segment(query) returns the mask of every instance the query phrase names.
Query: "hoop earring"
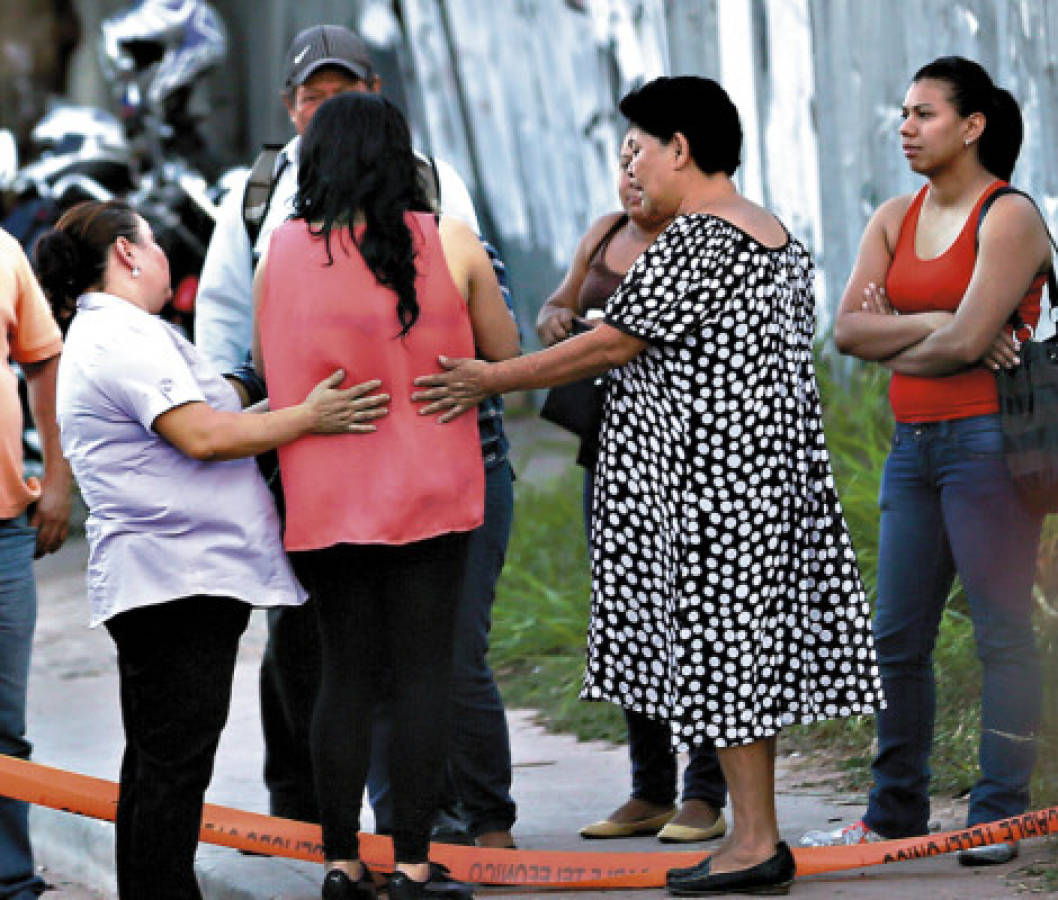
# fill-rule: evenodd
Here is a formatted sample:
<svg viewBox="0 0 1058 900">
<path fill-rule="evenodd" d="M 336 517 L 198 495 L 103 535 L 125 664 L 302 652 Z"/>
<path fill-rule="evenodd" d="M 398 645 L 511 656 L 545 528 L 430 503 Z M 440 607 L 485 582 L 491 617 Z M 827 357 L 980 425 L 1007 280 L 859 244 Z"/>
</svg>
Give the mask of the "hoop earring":
<svg viewBox="0 0 1058 900">
<path fill-rule="evenodd" d="M 134 266 L 131 271 L 131 277 L 136 278 L 140 278 L 141 271 L 138 266 Z"/>
</svg>

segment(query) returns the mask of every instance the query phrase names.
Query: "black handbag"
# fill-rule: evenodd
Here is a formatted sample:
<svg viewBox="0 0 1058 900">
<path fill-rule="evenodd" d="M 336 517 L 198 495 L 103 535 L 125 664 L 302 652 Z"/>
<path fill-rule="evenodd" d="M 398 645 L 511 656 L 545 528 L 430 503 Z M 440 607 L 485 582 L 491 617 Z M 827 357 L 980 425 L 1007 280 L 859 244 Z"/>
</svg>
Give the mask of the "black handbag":
<svg viewBox="0 0 1058 900">
<path fill-rule="evenodd" d="M 590 377 L 552 388 L 548 391 L 540 411 L 540 417 L 586 440 L 597 435 L 601 425 L 603 400 L 603 390 L 598 377 Z"/>
<path fill-rule="evenodd" d="M 1058 512 L 1058 335 L 1043 341 L 1028 340 L 1022 343 L 1019 352 L 1019 366 L 996 373 L 1004 442 L 1004 455 L 1016 488 L 1023 501 L 1032 509 L 1044 513 Z M 1051 297 L 1058 299 L 1052 286 Z"/>
<path fill-rule="evenodd" d="M 604 393 L 601 376 L 593 376 L 549 389 L 539 413 L 542 418 L 553 423 L 585 440 L 596 438 L 601 425 Z M 590 329 L 574 318 L 573 336 Z"/>
<path fill-rule="evenodd" d="M 1030 339 L 1021 343 L 1018 353 L 1020 361 L 1016 367 L 996 372 L 1005 458 L 1018 494 L 1029 508 L 1041 513 L 1058 512 L 1058 333 L 1047 340 L 1039 341 Z M 1053 319 L 1058 298 L 1058 285 L 1053 268 L 1048 273 L 1048 303 Z M 982 206 L 977 228 L 995 197 L 1008 193 L 1024 193 L 1013 188 L 999 188 Z M 1016 311 L 1010 322 L 1016 329 L 1025 325 Z M 1055 240 L 1048 234 L 1053 247 Z"/>
</svg>

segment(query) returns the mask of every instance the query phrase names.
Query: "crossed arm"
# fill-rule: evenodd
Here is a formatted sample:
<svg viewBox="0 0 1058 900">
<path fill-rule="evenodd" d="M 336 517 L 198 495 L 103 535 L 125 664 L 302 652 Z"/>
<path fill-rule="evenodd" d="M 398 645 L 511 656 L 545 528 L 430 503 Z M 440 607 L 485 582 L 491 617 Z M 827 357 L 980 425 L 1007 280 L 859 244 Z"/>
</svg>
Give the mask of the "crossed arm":
<svg viewBox="0 0 1058 900">
<path fill-rule="evenodd" d="M 1017 364 L 1016 344 L 1005 326 L 1035 277 L 1050 266 L 1050 246 L 1039 215 L 1028 200 L 1011 194 L 996 201 L 980 229 L 978 260 L 964 297 L 955 313 L 937 311 L 900 315 L 894 314 L 882 289 L 909 197 L 896 198 L 881 206 L 868 225 L 835 321 L 835 343 L 841 352 L 880 363 L 899 373 L 927 376 L 945 375 L 981 364 L 994 369 Z"/>
</svg>

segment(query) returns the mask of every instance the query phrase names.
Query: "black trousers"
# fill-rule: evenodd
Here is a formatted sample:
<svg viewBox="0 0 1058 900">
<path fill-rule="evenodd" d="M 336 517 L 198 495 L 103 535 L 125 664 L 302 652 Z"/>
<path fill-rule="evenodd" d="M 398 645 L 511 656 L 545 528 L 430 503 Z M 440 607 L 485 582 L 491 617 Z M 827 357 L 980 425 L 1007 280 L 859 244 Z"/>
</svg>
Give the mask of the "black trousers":
<svg viewBox="0 0 1058 900">
<path fill-rule="evenodd" d="M 312 823 L 320 822 L 316 797 L 309 739 L 313 710 L 320 683 L 320 649 L 318 616 L 314 599 L 310 598 L 304 605 L 295 607 L 277 607 L 267 611 L 268 638 L 260 668 L 260 703 L 265 752 L 264 761 L 264 779 L 269 795 L 271 815 Z M 299 577 L 304 585 L 307 578 L 299 571 Z"/>
<path fill-rule="evenodd" d="M 390 697 L 393 722 L 389 750 L 390 774 L 394 803 L 393 839 L 396 861 L 415 863 L 426 861 L 431 825 L 438 803 L 446 761 L 454 622 L 465 570 L 468 536 L 460 532 L 406 545 L 342 545 L 298 555 L 298 568 L 317 604 L 320 626 L 322 679 L 313 719 L 311 742 L 326 859 L 357 859 L 360 810 L 370 758 L 372 710 L 380 697 Z"/>
<path fill-rule="evenodd" d="M 116 820 L 116 861 L 119 896 L 124 900 L 198 900 L 201 896 L 193 870 L 200 826 L 204 794 L 211 778 L 216 748 L 229 711 L 232 681 L 238 642 L 248 622 L 251 606 L 230 598 L 199 595 L 120 613 L 105 624 L 117 647 L 121 706 L 126 739 Z"/>
</svg>

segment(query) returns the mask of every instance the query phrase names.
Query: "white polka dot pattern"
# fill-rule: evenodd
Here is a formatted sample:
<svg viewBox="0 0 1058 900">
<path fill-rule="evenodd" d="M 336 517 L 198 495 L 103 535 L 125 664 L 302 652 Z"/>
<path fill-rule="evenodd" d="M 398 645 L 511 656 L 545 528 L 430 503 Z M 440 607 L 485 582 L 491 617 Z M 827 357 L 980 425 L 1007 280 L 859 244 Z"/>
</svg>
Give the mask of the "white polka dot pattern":
<svg viewBox="0 0 1058 900">
<path fill-rule="evenodd" d="M 609 375 L 594 493 L 593 601 L 583 699 L 607 700 L 671 724 L 674 748 L 684 751 L 707 737 L 723 748 L 773 736 L 783 725 L 872 712 L 882 699 L 870 628 L 869 611 L 827 457 L 813 363 L 814 295 L 811 257 L 794 238 L 780 249 L 768 249 L 725 220 L 698 214 L 679 217 L 639 259 L 609 302 L 607 322 L 652 344 L 646 351 Z"/>
</svg>

